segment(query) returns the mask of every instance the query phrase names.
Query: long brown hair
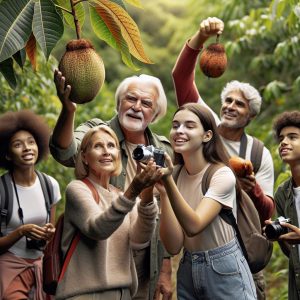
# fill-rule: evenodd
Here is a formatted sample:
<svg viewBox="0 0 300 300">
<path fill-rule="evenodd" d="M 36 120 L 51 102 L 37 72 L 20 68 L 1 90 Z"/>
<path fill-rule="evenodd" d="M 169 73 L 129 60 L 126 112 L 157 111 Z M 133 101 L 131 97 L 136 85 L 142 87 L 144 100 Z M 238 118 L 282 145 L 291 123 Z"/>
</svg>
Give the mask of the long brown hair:
<svg viewBox="0 0 300 300">
<path fill-rule="evenodd" d="M 199 104 L 195 103 L 187 103 L 177 109 L 173 116 L 173 119 L 177 112 L 184 110 L 187 110 L 195 114 L 199 119 L 203 127 L 204 131 L 208 131 L 208 130 L 212 131 L 212 138 L 207 142 L 203 142 L 203 155 L 206 161 L 210 163 L 221 163 L 227 166 L 229 165 L 229 156 L 217 131 L 217 127 L 213 116 L 211 112 L 206 108 Z M 181 154 L 174 152 L 174 164 L 184 164 L 183 158 Z"/>
</svg>

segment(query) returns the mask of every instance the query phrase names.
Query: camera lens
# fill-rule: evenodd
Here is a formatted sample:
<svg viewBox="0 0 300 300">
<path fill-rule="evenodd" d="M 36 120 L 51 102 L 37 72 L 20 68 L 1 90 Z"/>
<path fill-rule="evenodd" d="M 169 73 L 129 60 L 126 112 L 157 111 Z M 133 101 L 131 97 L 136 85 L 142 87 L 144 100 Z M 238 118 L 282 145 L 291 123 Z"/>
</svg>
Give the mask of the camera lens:
<svg viewBox="0 0 300 300">
<path fill-rule="evenodd" d="M 142 160 L 144 156 L 144 152 L 143 148 L 139 147 L 138 147 L 135 149 L 134 150 L 132 154 L 133 158 L 138 161 Z"/>
</svg>

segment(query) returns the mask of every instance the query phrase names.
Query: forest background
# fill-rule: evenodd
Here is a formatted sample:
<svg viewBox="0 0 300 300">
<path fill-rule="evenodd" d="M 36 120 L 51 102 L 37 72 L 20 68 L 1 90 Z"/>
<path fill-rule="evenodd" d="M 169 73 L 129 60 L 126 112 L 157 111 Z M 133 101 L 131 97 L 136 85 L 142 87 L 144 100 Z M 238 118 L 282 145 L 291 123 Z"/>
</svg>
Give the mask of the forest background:
<svg viewBox="0 0 300 300">
<path fill-rule="evenodd" d="M 138 9 L 126 4 L 127 10 L 139 27 L 146 53 L 155 64 L 147 65 L 134 61 L 141 69 L 135 72 L 123 64 L 119 53 L 95 37 L 90 27 L 89 20 L 86 20 L 82 32 L 82 37 L 91 40 L 104 61 L 106 72 L 105 86 L 93 101 L 84 105 L 78 105 L 76 120 L 76 125 L 92 117 L 98 117 L 105 120 L 110 119 L 115 113 L 114 91 L 124 77 L 142 73 L 151 74 L 161 79 L 168 98 L 168 111 L 164 119 L 150 127 L 157 133 L 168 136 L 172 117 L 176 107 L 176 100 L 171 75 L 171 71 L 181 48 L 186 41 L 199 27 L 200 21 L 212 15 L 221 18 L 225 24 L 225 29 L 220 41 L 225 45 L 229 63 L 226 71 L 223 76 L 217 79 L 207 79 L 197 67 L 196 82 L 203 99 L 218 113 L 220 106 L 220 93 L 226 82 L 236 79 L 250 83 L 258 88 L 263 97 L 262 113 L 247 127 L 247 132 L 261 139 L 270 150 L 274 160 L 276 187 L 290 174 L 287 166 L 281 163 L 272 131 L 272 122 L 275 116 L 284 111 L 299 109 L 300 75 L 300 66 L 299 62 L 300 48 L 299 42 L 300 8 L 299 0 L 275 0 L 271 1 L 257 0 L 248 1 L 236 0 L 209 1 L 204 0 L 141 0 L 144 9 Z M 57 97 L 53 79 L 53 73 L 68 41 L 77 37 L 72 29 L 65 29 L 63 37 L 53 52 L 48 62 L 42 56 L 38 56 L 38 71 L 34 73 L 28 61 L 23 69 L 16 68 L 18 84 L 16 90 L 11 89 L 0 73 L 0 113 L 28 108 L 45 117 L 52 129 L 60 112 L 61 104 Z M 272 258 L 265 272 L 267 284 L 267 299 L 287 299 L 288 263 L 276 242 Z M 56 178 L 60 184 L 63 199 L 58 206 L 58 216 L 64 209 L 64 188 L 74 178 L 73 171 L 58 164 L 50 155 L 48 160 L 40 164 L 39 169 L 46 172 Z M 207 43 L 214 42 L 213 38 Z"/>
</svg>

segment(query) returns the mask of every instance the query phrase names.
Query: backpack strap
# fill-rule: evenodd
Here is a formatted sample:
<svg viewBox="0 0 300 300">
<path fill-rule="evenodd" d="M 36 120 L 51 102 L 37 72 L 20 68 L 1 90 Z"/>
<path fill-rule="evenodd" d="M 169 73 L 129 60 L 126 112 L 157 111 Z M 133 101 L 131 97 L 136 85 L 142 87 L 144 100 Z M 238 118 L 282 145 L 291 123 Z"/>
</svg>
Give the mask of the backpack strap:
<svg viewBox="0 0 300 300">
<path fill-rule="evenodd" d="M 232 209 L 226 209 L 222 208 L 220 213 L 219 214 L 220 216 L 225 222 L 233 227 L 236 233 L 236 236 L 240 245 L 242 252 L 248 262 L 248 254 L 244 243 L 239 229 L 237 223 L 236 219 L 232 211 Z"/>
<path fill-rule="evenodd" d="M 236 233 L 237 238 L 241 247 L 243 253 L 246 259 L 248 260 L 248 255 L 238 227 L 236 219 L 232 211 L 232 209 L 226 209 L 222 208 L 219 214 L 220 216 L 225 222 L 233 227 Z M 209 187 L 211 179 L 216 171 L 223 166 L 219 164 L 211 164 L 207 169 L 204 174 L 202 180 L 202 184 L 201 184 L 203 196 L 206 193 Z"/>
<path fill-rule="evenodd" d="M 7 226 L 11 218 L 13 205 L 13 201 L 8 201 L 13 198 L 13 191 L 11 183 L 11 177 L 9 173 L 6 173 L 0 177 L 0 197 L 1 203 L 0 210 L 1 208 L 0 216 L 1 220 L 0 225 L 4 224 Z M 2 236 L 2 234 L 1 227 L 0 228 L 0 232 Z"/>
<path fill-rule="evenodd" d="M 177 164 L 179 165 L 175 165 L 172 173 L 173 178 L 175 182 L 176 184 L 178 179 L 178 178 L 181 171 L 183 167 L 183 165 Z"/>
<path fill-rule="evenodd" d="M 1 228 L 2 228 L 2 224 L 3 220 L 6 221 L 8 210 L 7 212 L 7 207 L 5 209 L 5 206 L 7 206 L 7 199 L 5 196 L 5 193 L 3 179 L 3 174 L 0 178 L 0 237 L 2 237 L 3 236 Z"/>
<path fill-rule="evenodd" d="M 61 272 L 59 276 L 58 281 L 59 282 L 61 281 L 64 275 L 68 265 L 74 252 L 79 241 L 81 236 L 80 232 L 77 232 L 74 236 L 68 249 L 65 256 L 62 266 Z M 98 193 L 95 187 L 92 183 L 88 178 L 85 178 L 81 180 L 88 186 L 92 193 L 94 199 L 97 204 L 100 202 L 100 198 Z"/>
<path fill-rule="evenodd" d="M 240 146 L 239 153 L 239 157 L 243 158 L 244 160 L 246 156 L 247 142 L 247 137 L 245 133 L 243 133 L 243 135 L 241 137 Z"/>
<path fill-rule="evenodd" d="M 251 159 L 250 159 L 253 165 L 253 169 L 255 174 L 256 174 L 260 167 L 262 161 L 262 157 L 264 145 L 261 141 L 254 137 L 253 138 L 253 143 L 251 151 Z"/>
<path fill-rule="evenodd" d="M 53 187 L 49 177 L 44 173 L 40 172 L 36 170 L 37 171 L 35 171 L 40 181 L 41 186 L 43 193 L 46 207 L 49 218 L 50 218 L 51 205 L 54 203 L 54 196 Z"/>
<path fill-rule="evenodd" d="M 205 195 L 205 194 L 209 188 L 210 183 L 211 179 L 216 171 L 222 167 L 224 166 L 220 164 L 211 164 L 206 170 L 202 178 L 201 188 L 202 190 L 202 194 Z"/>
<path fill-rule="evenodd" d="M 262 161 L 262 157 L 264 145 L 261 141 L 254 137 L 253 138 L 253 143 L 251 151 L 250 159 L 252 163 L 254 172 L 256 174 L 260 167 Z M 239 157 L 245 159 L 246 155 L 247 143 L 247 137 L 245 133 L 243 133 L 240 143 Z"/>
</svg>

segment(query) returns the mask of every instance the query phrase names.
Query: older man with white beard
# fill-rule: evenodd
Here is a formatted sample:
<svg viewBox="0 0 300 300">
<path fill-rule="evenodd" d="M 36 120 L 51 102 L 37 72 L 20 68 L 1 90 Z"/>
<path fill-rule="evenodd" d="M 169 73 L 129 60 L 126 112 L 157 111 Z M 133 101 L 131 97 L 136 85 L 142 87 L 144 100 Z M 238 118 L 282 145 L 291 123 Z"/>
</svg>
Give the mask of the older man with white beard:
<svg viewBox="0 0 300 300">
<path fill-rule="evenodd" d="M 103 124 L 109 125 L 115 132 L 119 140 L 122 162 L 122 171 L 120 175 L 111 179 L 111 184 L 122 190 L 126 189 L 128 185 L 132 180 L 136 172 L 136 163 L 132 156 L 132 152 L 138 144 L 151 145 L 163 149 L 172 155 L 172 151 L 168 139 L 163 136 L 159 136 L 151 132 L 147 125 L 160 119 L 165 115 L 167 107 L 167 101 L 165 93 L 159 78 L 147 75 L 134 76 L 124 79 L 118 87 L 115 94 L 117 115 L 107 122 L 96 118 L 92 119 L 80 125 L 74 131 L 74 123 L 76 111 L 76 104 L 70 101 L 69 97 L 71 89 L 70 85 L 65 86 L 65 79 L 60 71 L 55 70 L 54 79 L 56 86 L 58 96 L 62 104 L 62 109 L 54 129 L 50 144 L 50 149 L 53 156 L 56 160 L 65 166 L 70 167 L 74 167 L 76 154 L 84 134 L 91 128 Z M 159 220 L 158 218 L 156 232 L 149 246 L 142 249 L 136 249 L 133 244 L 133 253 L 136 264 L 137 272 L 139 283 L 138 291 L 133 299 L 146 300 L 159 299 L 161 293 L 165 300 L 171 299 L 172 294 L 171 281 L 171 269 L 170 256 L 165 251 L 159 239 Z"/>
</svg>

